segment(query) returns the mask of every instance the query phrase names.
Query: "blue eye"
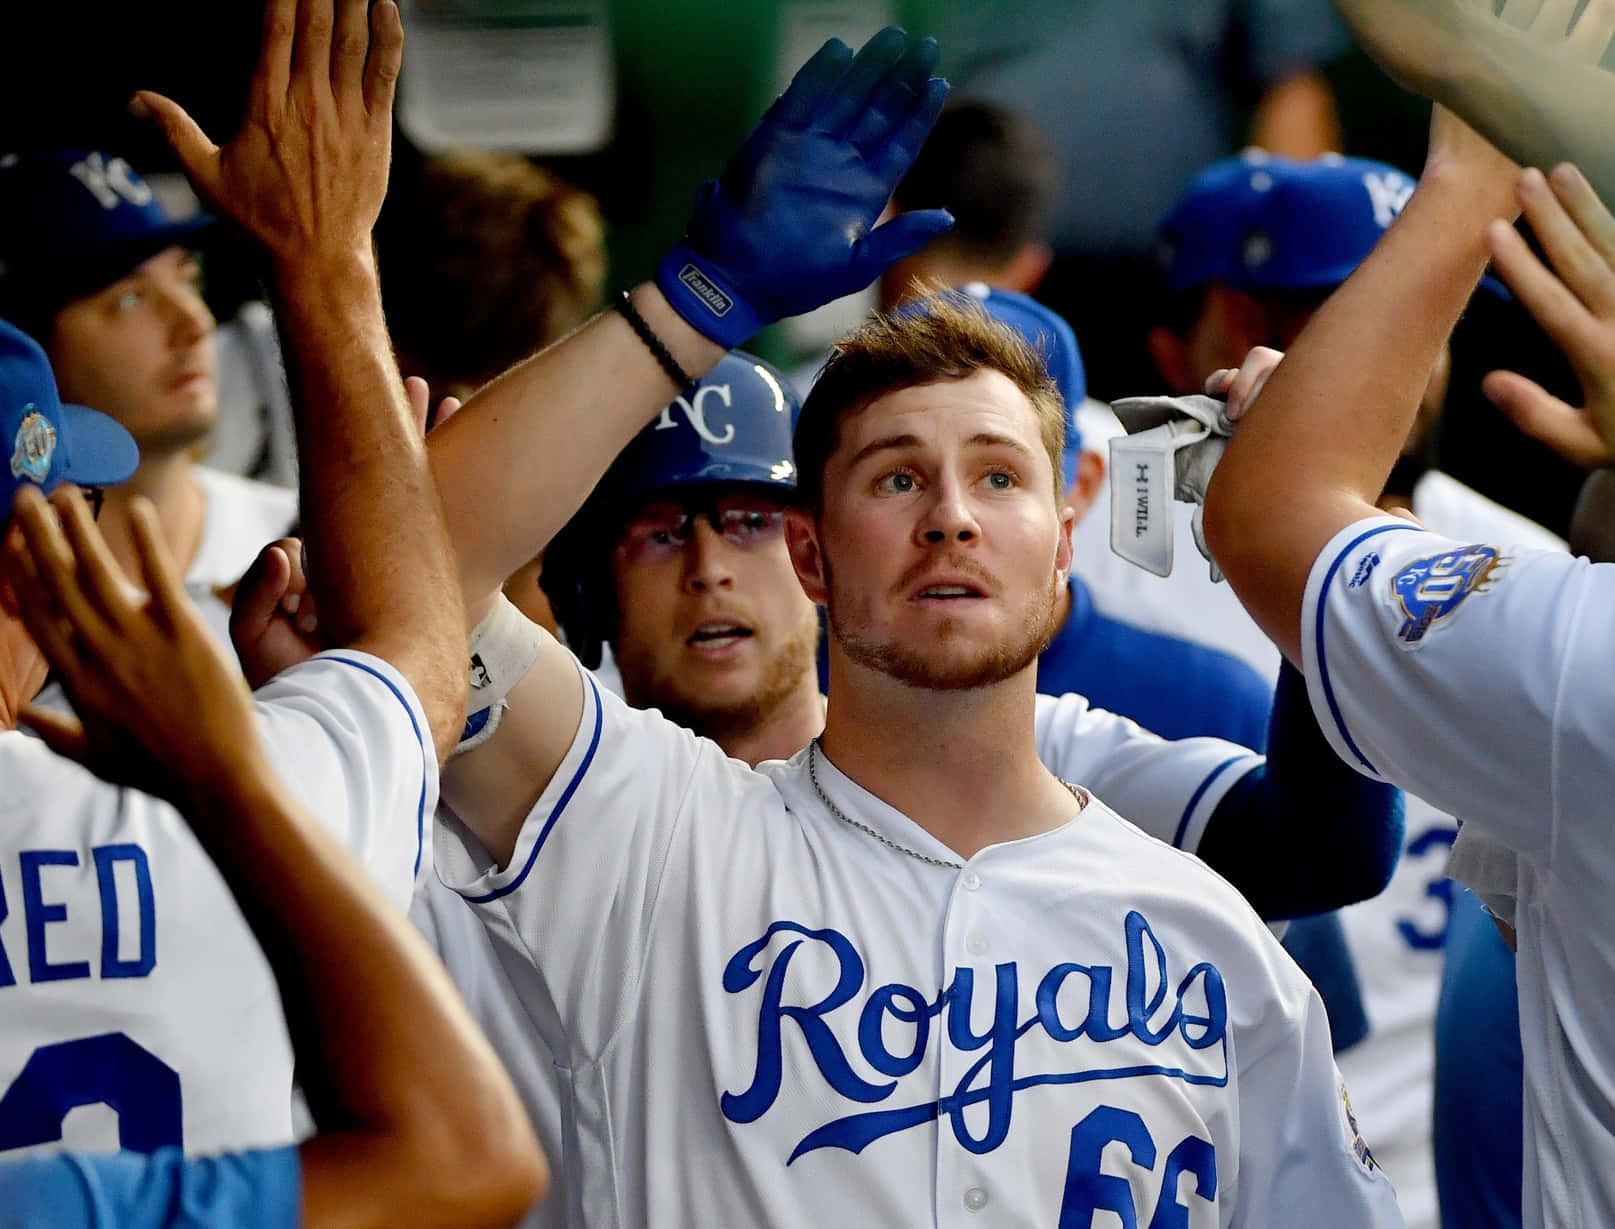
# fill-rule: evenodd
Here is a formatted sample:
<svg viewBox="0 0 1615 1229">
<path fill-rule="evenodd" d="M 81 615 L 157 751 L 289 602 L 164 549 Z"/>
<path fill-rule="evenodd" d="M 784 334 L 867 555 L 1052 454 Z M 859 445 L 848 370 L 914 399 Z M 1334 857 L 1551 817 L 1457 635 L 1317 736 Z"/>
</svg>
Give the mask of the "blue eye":
<svg viewBox="0 0 1615 1229">
<path fill-rule="evenodd" d="M 878 485 L 896 493 L 907 493 L 912 491 L 917 487 L 913 475 L 900 471 L 887 475 L 881 479 Z"/>
<path fill-rule="evenodd" d="M 990 487 L 995 490 L 1010 490 L 1014 485 L 1014 477 L 1006 471 L 995 471 L 987 476 L 987 481 Z"/>
</svg>

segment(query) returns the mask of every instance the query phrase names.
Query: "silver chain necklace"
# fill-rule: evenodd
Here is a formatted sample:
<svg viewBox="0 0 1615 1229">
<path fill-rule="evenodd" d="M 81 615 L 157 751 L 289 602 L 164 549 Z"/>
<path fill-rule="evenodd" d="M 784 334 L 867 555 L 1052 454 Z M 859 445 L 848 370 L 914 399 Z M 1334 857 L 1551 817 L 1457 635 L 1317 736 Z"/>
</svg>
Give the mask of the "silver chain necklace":
<svg viewBox="0 0 1615 1229">
<path fill-rule="evenodd" d="M 816 766 L 820 751 L 819 740 L 816 736 L 810 743 L 808 764 L 811 783 L 818 797 L 834 818 L 846 825 L 862 832 L 891 849 L 923 863 L 952 870 L 964 870 L 962 863 L 932 857 L 895 842 L 874 828 L 847 816 L 829 797 L 819 782 Z M 1079 787 L 1069 782 L 1061 781 L 1077 801 L 1080 809 L 1086 805 L 1086 797 Z"/>
</svg>

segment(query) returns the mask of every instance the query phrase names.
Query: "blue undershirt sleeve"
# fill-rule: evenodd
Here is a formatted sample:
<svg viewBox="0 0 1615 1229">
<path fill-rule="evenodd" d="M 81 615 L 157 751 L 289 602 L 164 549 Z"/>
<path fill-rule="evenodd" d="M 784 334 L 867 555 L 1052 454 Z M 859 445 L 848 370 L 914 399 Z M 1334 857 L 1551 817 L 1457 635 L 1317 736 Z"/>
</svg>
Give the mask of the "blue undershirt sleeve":
<svg viewBox="0 0 1615 1229">
<path fill-rule="evenodd" d="M 1316 722 L 1302 675 L 1287 662 L 1281 668 L 1270 719 L 1267 760 L 1232 785 L 1211 815 L 1197 852 L 1203 860 L 1237 887 L 1265 920 L 1279 920 L 1322 913 L 1375 896 L 1385 888 L 1395 868 L 1403 842 L 1403 801 L 1399 790 L 1356 773 L 1336 756 Z"/>
</svg>

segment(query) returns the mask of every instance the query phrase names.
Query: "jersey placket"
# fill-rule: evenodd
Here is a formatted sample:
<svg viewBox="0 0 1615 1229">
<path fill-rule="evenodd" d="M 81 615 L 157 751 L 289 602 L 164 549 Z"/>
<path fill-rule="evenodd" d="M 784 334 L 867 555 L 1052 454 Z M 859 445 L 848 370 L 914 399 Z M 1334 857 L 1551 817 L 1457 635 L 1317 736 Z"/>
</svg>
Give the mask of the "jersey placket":
<svg viewBox="0 0 1615 1229">
<path fill-rule="evenodd" d="M 963 1085 L 971 1069 L 987 1061 L 991 1039 L 968 1050 L 953 1043 L 953 1035 L 990 1038 L 997 994 L 993 935 L 986 923 L 985 898 L 990 886 L 987 878 L 974 863 L 968 863 L 956 878 L 943 923 L 942 940 L 946 999 L 936 1020 L 938 1053 L 938 1106 L 935 1207 L 938 1228 L 974 1229 L 992 1220 L 987 1214 L 1005 1194 L 994 1190 L 984 1156 L 972 1152 L 960 1137 L 967 1121 L 976 1137 L 984 1134 L 987 1106 L 979 1101 L 967 1110 L 956 1106 L 968 1094 Z M 970 1082 L 972 1087 L 982 1088 L 987 1075 L 985 1068 Z"/>
</svg>

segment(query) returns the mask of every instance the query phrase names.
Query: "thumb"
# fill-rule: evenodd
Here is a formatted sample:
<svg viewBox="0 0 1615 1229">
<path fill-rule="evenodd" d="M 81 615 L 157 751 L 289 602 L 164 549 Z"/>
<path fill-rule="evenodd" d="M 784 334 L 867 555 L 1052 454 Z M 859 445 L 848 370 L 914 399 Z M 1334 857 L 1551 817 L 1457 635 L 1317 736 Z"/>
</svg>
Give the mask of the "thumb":
<svg viewBox="0 0 1615 1229">
<path fill-rule="evenodd" d="M 130 101 L 128 109 L 136 117 L 150 120 L 157 124 L 197 191 L 212 204 L 218 198 L 215 189 L 218 178 L 219 149 L 181 106 L 165 96 L 149 91 L 138 91 Z"/>
<path fill-rule="evenodd" d="M 238 585 L 229 623 L 232 640 L 239 644 L 244 639 L 250 643 L 259 637 L 274 618 L 291 579 L 292 565 L 284 550 L 276 543 L 262 549 Z"/>
<path fill-rule="evenodd" d="M 868 274 L 860 286 L 871 281 L 893 263 L 915 252 L 949 229 L 953 223 L 952 215 L 944 209 L 910 211 L 900 214 L 877 228 L 862 239 L 853 263 L 860 272 Z"/>
<path fill-rule="evenodd" d="M 85 762 L 87 745 L 82 725 L 79 720 L 42 708 L 30 706 L 19 714 L 20 723 L 35 732 L 53 752 L 81 763 Z"/>
</svg>

